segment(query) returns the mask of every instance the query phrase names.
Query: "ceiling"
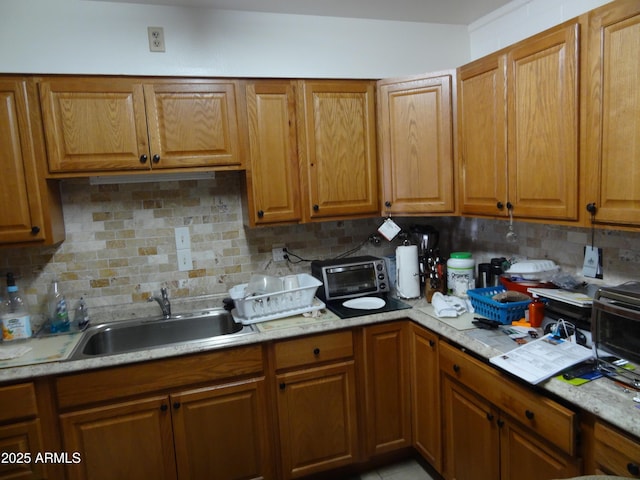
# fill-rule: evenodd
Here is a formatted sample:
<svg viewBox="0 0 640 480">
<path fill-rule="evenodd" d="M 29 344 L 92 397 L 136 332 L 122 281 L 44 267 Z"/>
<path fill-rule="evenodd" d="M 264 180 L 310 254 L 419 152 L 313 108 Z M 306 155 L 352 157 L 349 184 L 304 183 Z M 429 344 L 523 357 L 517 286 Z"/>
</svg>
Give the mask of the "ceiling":
<svg viewBox="0 0 640 480">
<path fill-rule="evenodd" d="M 96 0 L 125 3 L 181 6 L 186 7 L 207 7 L 220 9 L 262 12 L 373 19 L 468 25 L 476 20 L 510 2 L 512 0 Z"/>
</svg>

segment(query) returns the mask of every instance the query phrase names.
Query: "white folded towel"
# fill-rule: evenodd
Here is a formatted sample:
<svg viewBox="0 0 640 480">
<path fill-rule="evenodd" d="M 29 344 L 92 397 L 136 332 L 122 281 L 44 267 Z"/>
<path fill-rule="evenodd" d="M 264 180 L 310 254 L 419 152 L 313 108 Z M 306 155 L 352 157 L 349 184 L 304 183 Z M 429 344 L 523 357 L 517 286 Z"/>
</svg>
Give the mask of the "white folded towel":
<svg viewBox="0 0 640 480">
<path fill-rule="evenodd" d="M 463 299 L 453 296 L 446 296 L 439 292 L 436 292 L 433 296 L 431 302 L 438 317 L 455 317 L 466 312 L 468 310 Z"/>
<path fill-rule="evenodd" d="M 29 346 L 21 345 L 2 345 L 0 348 L 0 360 L 8 360 L 19 357 L 27 353 L 33 349 Z"/>
</svg>

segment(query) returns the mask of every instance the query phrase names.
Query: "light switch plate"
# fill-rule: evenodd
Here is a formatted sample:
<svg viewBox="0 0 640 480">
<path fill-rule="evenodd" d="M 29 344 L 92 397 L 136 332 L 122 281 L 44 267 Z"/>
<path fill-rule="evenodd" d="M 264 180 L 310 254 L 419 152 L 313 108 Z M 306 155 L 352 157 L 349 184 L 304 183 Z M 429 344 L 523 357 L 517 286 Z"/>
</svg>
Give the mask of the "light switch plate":
<svg viewBox="0 0 640 480">
<path fill-rule="evenodd" d="M 189 227 L 179 227 L 175 229 L 176 250 L 190 249 L 190 236 Z"/>
</svg>

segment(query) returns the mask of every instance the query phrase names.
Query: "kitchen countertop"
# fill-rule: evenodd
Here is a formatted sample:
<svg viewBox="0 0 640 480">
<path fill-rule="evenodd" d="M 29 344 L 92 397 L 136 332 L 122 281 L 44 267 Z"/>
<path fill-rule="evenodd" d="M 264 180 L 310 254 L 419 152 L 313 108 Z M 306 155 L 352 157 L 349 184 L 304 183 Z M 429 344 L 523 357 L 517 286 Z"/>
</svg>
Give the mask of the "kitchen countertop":
<svg viewBox="0 0 640 480">
<path fill-rule="evenodd" d="M 484 343 L 471 333 L 477 331 L 470 322 L 474 316 L 467 314 L 454 318 L 437 318 L 432 306 L 423 299 L 409 302 L 414 308 L 345 319 L 341 319 L 328 311 L 323 311 L 318 318 L 309 318 L 301 316 L 255 324 L 255 332 L 247 335 L 231 336 L 227 340 L 212 346 L 207 342 L 164 346 L 143 351 L 71 361 L 65 361 L 73 348 L 68 343 L 62 348 L 60 337 L 34 338 L 21 343 L 33 347 L 27 358 L 0 362 L 0 382 L 26 380 L 41 376 L 56 375 L 194 353 L 211 350 L 246 345 L 345 328 L 349 328 L 408 318 L 484 359 L 499 355 L 500 351 Z M 606 378 L 602 378 L 577 387 L 553 378 L 531 388 L 548 393 L 598 417 L 640 438 L 640 404 L 633 402 L 634 392 L 625 391 L 616 383 Z M 19 365 L 31 359 L 36 363 Z M 46 352 L 55 352 L 47 359 Z"/>
</svg>

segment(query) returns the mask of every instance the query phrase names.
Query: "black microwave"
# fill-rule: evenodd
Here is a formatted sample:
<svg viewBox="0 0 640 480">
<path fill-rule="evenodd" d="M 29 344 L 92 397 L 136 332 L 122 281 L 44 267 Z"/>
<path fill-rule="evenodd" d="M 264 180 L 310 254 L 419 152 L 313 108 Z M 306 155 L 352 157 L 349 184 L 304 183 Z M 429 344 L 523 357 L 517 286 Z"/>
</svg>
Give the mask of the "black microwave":
<svg viewBox="0 0 640 480">
<path fill-rule="evenodd" d="M 360 256 L 332 260 L 315 260 L 311 262 L 311 272 L 314 277 L 320 280 L 324 284 L 317 290 L 317 295 L 322 301 L 353 298 L 365 295 L 385 293 L 389 292 L 389 281 L 386 266 L 384 259 L 372 256 Z"/>
<path fill-rule="evenodd" d="M 616 287 L 604 287 L 599 289 L 594 299 L 592 311 L 591 329 L 598 368 L 606 375 L 636 388 L 640 387 L 640 282 L 628 282 Z"/>
</svg>

